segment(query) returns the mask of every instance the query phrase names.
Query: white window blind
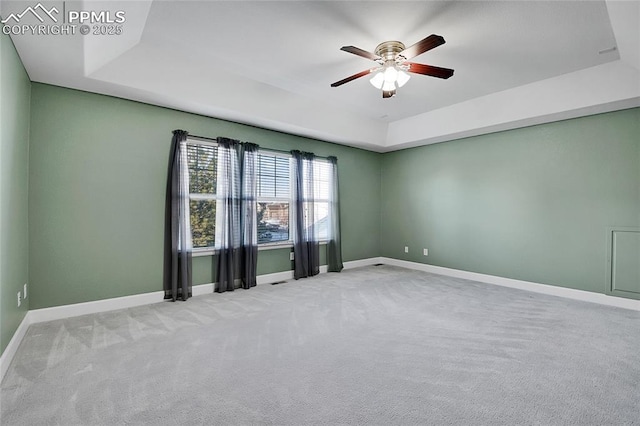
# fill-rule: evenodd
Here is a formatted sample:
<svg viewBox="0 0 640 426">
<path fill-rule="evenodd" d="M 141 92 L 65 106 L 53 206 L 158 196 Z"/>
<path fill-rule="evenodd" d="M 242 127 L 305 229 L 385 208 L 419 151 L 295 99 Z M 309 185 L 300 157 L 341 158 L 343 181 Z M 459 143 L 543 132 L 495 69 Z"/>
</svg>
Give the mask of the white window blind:
<svg viewBox="0 0 640 426">
<path fill-rule="evenodd" d="M 266 152 L 258 153 L 257 177 L 257 212 L 258 244 L 265 244 L 291 241 L 290 225 L 291 221 L 291 172 L 289 156 Z"/>
</svg>

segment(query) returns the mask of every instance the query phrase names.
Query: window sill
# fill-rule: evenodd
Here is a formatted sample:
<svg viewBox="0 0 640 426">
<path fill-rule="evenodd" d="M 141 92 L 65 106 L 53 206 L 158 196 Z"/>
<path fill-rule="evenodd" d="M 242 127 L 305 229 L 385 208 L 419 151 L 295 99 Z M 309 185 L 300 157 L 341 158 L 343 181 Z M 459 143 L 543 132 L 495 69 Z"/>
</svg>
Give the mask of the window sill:
<svg viewBox="0 0 640 426">
<path fill-rule="evenodd" d="M 293 248 L 293 242 L 286 242 L 284 243 L 280 243 L 262 244 L 258 246 L 258 251 L 271 250 L 284 249 L 289 248 Z M 192 253 L 192 257 L 197 257 L 212 256 L 217 254 L 218 249 L 194 249 Z M 325 245 L 328 243 L 327 239 L 319 242 L 320 245 Z"/>
<path fill-rule="evenodd" d="M 276 243 L 272 243 L 262 244 L 258 246 L 259 250 L 260 251 L 265 250 L 269 250 L 287 248 L 293 248 L 294 245 L 293 242 L 288 241 L 290 242 Z M 320 245 L 324 245 L 328 244 L 328 240 L 322 240 L 318 242 Z"/>
<path fill-rule="evenodd" d="M 285 242 L 273 243 L 269 243 L 258 245 L 258 251 L 267 250 L 282 249 L 287 248 L 291 248 L 293 247 L 293 243 L 289 241 Z"/>
<path fill-rule="evenodd" d="M 192 252 L 192 257 L 196 257 L 211 256 L 215 255 L 218 252 L 214 249 L 194 249 Z"/>
</svg>

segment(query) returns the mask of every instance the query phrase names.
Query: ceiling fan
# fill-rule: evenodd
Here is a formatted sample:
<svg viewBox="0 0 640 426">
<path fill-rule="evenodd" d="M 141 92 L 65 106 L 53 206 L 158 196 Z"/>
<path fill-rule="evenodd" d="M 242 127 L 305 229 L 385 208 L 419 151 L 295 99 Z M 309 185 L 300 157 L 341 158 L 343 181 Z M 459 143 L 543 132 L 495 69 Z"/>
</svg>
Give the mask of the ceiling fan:
<svg viewBox="0 0 640 426">
<path fill-rule="evenodd" d="M 376 46 L 375 54 L 353 46 L 343 46 L 340 50 L 360 56 L 377 62 L 380 66 L 363 71 L 331 84 L 331 87 L 336 87 L 372 73 L 376 73 L 370 81 L 377 89 L 381 89 L 383 98 L 389 98 L 395 95 L 397 88 L 403 86 L 411 76 L 406 72 L 447 79 L 453 75 L 455 70 L 407 61 L 445 43 L 444 37 L 433 34 L 407 48 L 400 41 L 387 41 Z"/>
</svg>

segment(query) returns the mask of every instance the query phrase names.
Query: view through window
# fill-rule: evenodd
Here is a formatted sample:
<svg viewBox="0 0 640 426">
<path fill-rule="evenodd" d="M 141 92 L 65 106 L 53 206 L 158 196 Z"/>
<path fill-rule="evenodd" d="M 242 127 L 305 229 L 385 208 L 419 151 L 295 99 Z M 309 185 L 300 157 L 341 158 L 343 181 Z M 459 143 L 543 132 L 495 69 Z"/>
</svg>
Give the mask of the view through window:
<svg viewBox="0 0 640 426">
<path fill-rule="evenodd" d="M 258 156 L 257 179 L 258 184 L 257 193 L 258 200 L 257 213 L 258 244 L 273 243 L 290 241 L 291 187 L 290 157 L 285 155 L 261 153 Z"/>
<path fill-rule="evenodd" d="M 187 154 L 189 173 L 189 206 L 193 248 L 215 247 L 215 227 L 217 171 L 217 149 L 215 145 L 194 144 L 188 143 L 187 148 Z"/>
<path fill-rule="evenodd" d="M 314 221 L 318 234 L 319 241 L 328 240 L 330 220 L 329 211 L 330 193 L 332 182 L 331 163 L 321 160 L 314 160 L 313 169 L 313 173 L 314 197 L 313 201 L 314 211 Z M 305 209 L 309 209 L 309 203 L 305 203 Z"/>
<path fill-rule="evenodd" d="M 288 243 L 293 241 L 292 217 L 293 213 L 292 173 L 291 156 L 284 153 L 277 153 L 266 150 L 258 153 L 256 170 L 257 192 L 257 228 L 259 245 L 269 244 Z M 187 155 L 189 174 L 189 202 L 193 249 L 216 248 L 215 234 L 217 193 L 217 146 L 213 143 L 204 143 L 197 141 L 190 141 L 187 145 Z M 304 200 L 305 215 L 313 202 L 314 210 L 314 219 L 320 240 L 327 240 L 329 225 L 330 195 L 332 180 L 331 164 L 319 158 L 313 165 L 314 171 L 313 175 L 314 199 Z"/>
</svg>

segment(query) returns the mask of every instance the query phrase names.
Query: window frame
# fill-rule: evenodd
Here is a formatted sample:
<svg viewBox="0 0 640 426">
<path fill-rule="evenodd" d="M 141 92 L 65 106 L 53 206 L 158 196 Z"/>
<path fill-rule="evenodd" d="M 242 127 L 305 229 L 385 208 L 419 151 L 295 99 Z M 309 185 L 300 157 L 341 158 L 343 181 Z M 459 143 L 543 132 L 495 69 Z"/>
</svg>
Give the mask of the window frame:
<svg viewBox="0 0 640 426">
<path fill-rule="evenodd" d="M 306 201 L 310 201 L 314 203 L 319 202 L 327 204 L 327 218 L 331 213 L 331 198 L 330 193 L 332 190 L 331 185 L 333 184 L 332 179 L 330 167 L 331 167 L 331 163 L 325 158 L 316 158 L 312 161 L 315 163 L 323 163 L 327 165 L 329 174 L 327 182 L 329 186 L 327 189 L 327 198 L 319 198 L 315 197 L 313 200 L 303 200 Z M 327 244 L 328 240 L 329 229 L 327 229 L 327 235 L 323 238 L 318 237 L 319 242 Z M 314 186 L 316 177 L 314 173 Z M 314 163 L 314 171 L 315 173 L 316 167 Z"/>
<path fill-rule="evenodd" d="M 289 183 L 289 192 L 288 197 L 285 201 L 284 197 L 264 197 L 256 196 L 256 203 L 265 202 L 276 202 L 287 203 L 289 206 L 289 210 L 288 214 L 289 218 L 289 236 L 288 240 L 277 241 L 257 244 L 259 250 L 264 249 L 264 250 L 291 247 L 293 247 L 294 241 L 294 232 L 295 228 L 293 225 L 295 220 L 294 209 L 294 201 L 293 184 L 294 180 L 292 162 L 293 158 L 291 154 L 269 150 L 270 149 L 258 149 L 258 156 L 261 155 L 284 158 L 288 160 Z"/>
<path fill-rule="evenodd" d="M 214 245 L 205 247 L 192 247 L 192 256 L 202 256 L 216 254 L 219 248 L 215 240 L 215 231 L 214 233 Z M 203 140 L 189 136 L 186 141 L 187 149 L 189 145 L 194 146 L 204 146 L 216 148 L 216 162 L 217 160 L 217 151 L 218 143 L 213 141 Z M 194 201 L 213 201 L 217 202 L 220 198 L 216 192 L 216 194 L 198 193 L 193 193 L 189 192 L 189 202 Z M 192 237 L 193 240 L 193 230 L 190 225 Z M 217 167 L 216 172 L 217 174 Z"/>
</svg>

